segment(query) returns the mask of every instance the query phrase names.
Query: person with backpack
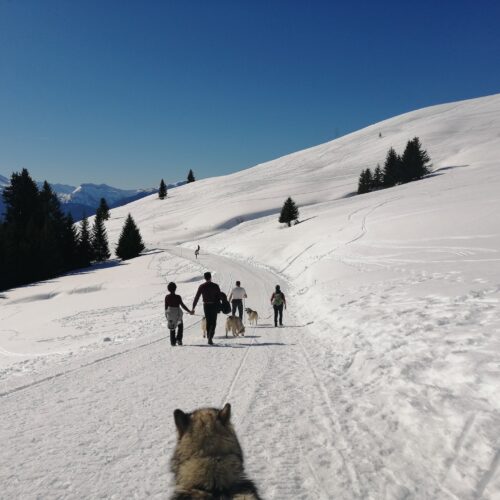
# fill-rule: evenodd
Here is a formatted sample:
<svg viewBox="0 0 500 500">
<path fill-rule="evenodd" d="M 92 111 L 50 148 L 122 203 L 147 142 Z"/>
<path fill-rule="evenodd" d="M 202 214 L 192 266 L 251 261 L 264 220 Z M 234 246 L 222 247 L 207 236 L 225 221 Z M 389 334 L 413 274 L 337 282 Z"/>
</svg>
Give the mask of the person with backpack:
<svg viewBox="0 0 500 500">
<path fill-rule="evenodd" d="M 276 284 L 275 291 L 271 297 L 271 303 L 273 307 L 274 311 L 274 323 L 276 328 L 278 325 L 278 316 L 279 318 L 279 326 L 283 326 L 282 318 L 283 316 L 283 306 L 286 310 L 286 301 L 284 293 L 280 290 L 280 286 Z"/>
<path fill-rule="evenodd" d="M 200 296 L 203 296 L 203 305 L 206 321 L 208 344 L 213 346 L 213 338 L 215 334 L 217 315 L 219 312 L 221 295 L 221 291 L 218 285 L 212 282 L 211 272 L 205 272 L 204 274 L 205 282 L 199 286 L 198 290 L 194 299 L 192 309 L 193 315 Z"/>
<path fill-rule="evenodd" d="M 236 285 L 231 292 L 229 297 L 229 301 L 232 307 L 232 316 L 235 316 L 236 310 L 238 310 L 238 314 L 241 321 L 243 318 L 243 299 L 248 298 L 245 289 L 241 285 L 240 281 L 236 281 Z"/>
<path fill-rule="evenodd" d="M 191 312 L 183 302 L 181 296 L 175 294 L 177 286 L 174 282 L 170 282 L 167 287 L 167 288 L 170 293 L 165 296 L 165 314 L 167 321 L 167 325 L 170 331 L 170 341 L 172 346 L 178 345 L 182 345 L 183 335 L 183 323 L 182 319 L 183 315 L 181 307 L 190 314 L 193 314 Z M 176 328 L 177 330 L 177 336 L 176 333 Z"/>
</svg>

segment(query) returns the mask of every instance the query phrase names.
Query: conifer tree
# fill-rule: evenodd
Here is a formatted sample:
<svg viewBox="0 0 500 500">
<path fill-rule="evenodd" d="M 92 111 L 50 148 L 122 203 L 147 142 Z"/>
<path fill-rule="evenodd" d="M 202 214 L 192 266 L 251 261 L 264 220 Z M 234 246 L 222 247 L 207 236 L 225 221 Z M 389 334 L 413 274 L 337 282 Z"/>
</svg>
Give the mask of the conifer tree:
<svg viewBox="0 0 500 500">
<path fill-rule="evenodd" d="M 110 255 L 106 231 L 103 220 L 97 214 L 94 220 L 94 224 L 92 230 L 92 246 L 94 259 L 99 262 L 109 259 Z"/>
<path fill-rule="evenodd" d="M 4 288 L 16 286 L 40 279 L 39 252 L 40 233 L 42 222 L 39 193 L 38 187 L 25 168 L 19 173 L 12 173 L 10 185 L 5 188 L 2 193 L 5 205 L 4 230 L 4 270 Z"/>
<path fill-rule="evenodd" d="M 418 137 L 414 137 L 412 140 L 408 141 L 406 148 L 401 159 L 402 167 L 402 182 L 408 182 L 420 179 L 430 172 L 430 159 L 426 151 L 423 150 Z"/>
<path fill-rule="evenodd" d="M 279 219 L 279 223 L 286 223 L 290 227 L 292 221 L 296 221 L 299 216 L 299 211 L 294 201 L 290 197 L 284 202 Z"/>
<path fill-rule="evenodd" d="M 187 182 L 190 183 L 195 181 L 195 178 L 192 170 L 190 168 L 187 178 Z"/>
<path fill-rule="evenodd" d="M 61 241 L 62 241 L 63 271 L 67 271 L 74 268 L 79 267 L 78 242 L 78 234 L 71 214 L 67 214 L 64 218 L 64 223 Z"/>
<path fill-rule="evenodd" d="M 386 158 L 384 165 L 383 176 L 383 183 L 384 187 L 391 187 L 397 184 L 402 181 L 401 164 L 401 159 L 394 149 L 391 147 L 388 152 Z"/>
<path fill-rule="evenodd" d="M 101 198 L 100 201 L 99 207 L 97 208 L 96 215 L 104 221 L 109 219 L 110 216 L 109 207 L 105 199 L 106 198 Z"/>
<path fill-rule="evenodd" d="M 165 183 L 163 179 L 161 179 L 161 180 L 158 193 L 159 198 L 162 200 L 167 196 L 167 188 Z"/>
<path fill-rule="evenodd" d="M 129 213 L 122 229 L 116 249 L 116 255 L 123 260 L 131 259 L 138 256 L 145 248 L 141 235 L 131 215 Z"/>
<path fill-rule="evenodd" d="M 374 189 L 378 189 L 382 187 L 383 185 L 383 174 L 381 168 L 379 164 L 377 164 L 377 168 L 376 166 L 373 176 L 373 180 L 372 187 Z"/>
<path fill-rule="evenodd" d="M 90 235 L 88 218 L 85 216 L 82 220 L 80 224 L 80 229 L 78 237 L 78 263 L 79 267 L 88 267 L 93 259 L 93 250 L 91 242 L 91 237 Z"/>
</svg>

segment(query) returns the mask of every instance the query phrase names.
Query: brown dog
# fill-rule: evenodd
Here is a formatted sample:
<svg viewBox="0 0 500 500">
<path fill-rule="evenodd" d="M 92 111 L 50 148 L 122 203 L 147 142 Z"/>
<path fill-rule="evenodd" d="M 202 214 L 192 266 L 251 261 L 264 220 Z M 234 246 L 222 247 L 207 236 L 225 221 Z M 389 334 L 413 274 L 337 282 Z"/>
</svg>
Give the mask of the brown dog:
<svg viewBox="0 0 500 500">
<path fill-rule="evenodd" d="M 174 413 L 174 418 L 178 433 L 178 441 L 171 462 L 171 469 L 175 476 L 175 490 L 171 500 L 203 499 L 208 500 L 262 500 L 253 482 L 245 477 L 242 451 L 235 432 L 230 420 L 231 406 L 227 403 L 223 409 L 208 408 L 198 409 L 191 413 L 185 413 L 177 408 Z"/>
</svg>

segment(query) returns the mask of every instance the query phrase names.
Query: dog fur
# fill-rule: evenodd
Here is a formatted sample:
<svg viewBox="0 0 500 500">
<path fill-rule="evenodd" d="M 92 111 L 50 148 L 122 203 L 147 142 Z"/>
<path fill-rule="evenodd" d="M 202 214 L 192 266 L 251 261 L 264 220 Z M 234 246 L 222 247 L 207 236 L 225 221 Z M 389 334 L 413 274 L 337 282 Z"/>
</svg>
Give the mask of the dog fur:
<svg viewBox="0 0 500 500">
<path fill-rule="evenodd" d="M 207 335 L 207 328 L 206 319 L 204 316 L 201 321 L 201 328 L 204 339 Z"/>
<path fill-rule="evenodd" d="M 178 440 L 171 461 L 171 470 L 175 477 L 175 490 L 170 500 L 202 499 L 207 500 L 262 500 L 253 482 L 246 477 L 244 470 L 243 454 L 234 429 L 230 421 L 231 407 L 228 402 L 221 410 L 213 408 L 202 408 L 190 413 L 185 413 L 179 409 L 174 410 L 174 419 L 178 434 Z"/>
<path fill-rule="evenodd" d="M 245 328 L 241 320 L 238 316 L 233 316 L 231 315 L 227 317 L 226 322 L 225 328 L 226 332 L 226 337 L 228 336 L 228 332 L 231 331 L 234 337 L 240 335 L 244 336 Z"/>
<path fill-rule="evenodd" d="M 257 325 L 259 316 L 257 312 L 249 308 L 246 308 L 245 310 L 248 316 L 249 323 Z"/>
</svg>

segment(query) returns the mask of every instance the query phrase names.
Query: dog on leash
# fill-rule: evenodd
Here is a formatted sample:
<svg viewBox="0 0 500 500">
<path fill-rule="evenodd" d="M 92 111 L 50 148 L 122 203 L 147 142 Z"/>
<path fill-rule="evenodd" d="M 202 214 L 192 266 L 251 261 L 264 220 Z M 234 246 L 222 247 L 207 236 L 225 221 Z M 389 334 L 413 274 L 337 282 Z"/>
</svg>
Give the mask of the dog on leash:
<svg viewBox="0 0 500 500">
<path fill-rule="evenodd" d="M 233 316 L 231 315 L 227 317 L 226 322 L 225 328 L 226 332 L 226 337 L 228 337 L 228 332 L 231 331 L 234 337 L 240 335 L 244 336 L 245 328 L 241 320 L 238 316 Z"/>
<path fill-rule="evenodd" d="M 249 308 L 246 308 L 245 310 L 248 316 L 249 323 L 257 325 L 259 316 L 257 312 Z"/>
<path fill-rule="evenodd" d="M 203 317 L 201 321 L 201 328 L 204 339 L 207 335 L 207 328 L 206 317 Z"/>
<path fill-rule="evenodd" d="M 222 409 L 206 408 L 196 410 L 191 413 L 185 413 L 179 409 L 174 410 L 174 419 L 178 434 L 178 440 L 171 461 L 171 470 L 175 477 L 175 490 L 170 500 L 204 499 L 209 500 L 262 500 L 253 482 L 246 477 L 244 470 L 244 464 L 242 450 L 233 427 L 230 421 L 231 407 L 228 402 Z"/>
</svg>

